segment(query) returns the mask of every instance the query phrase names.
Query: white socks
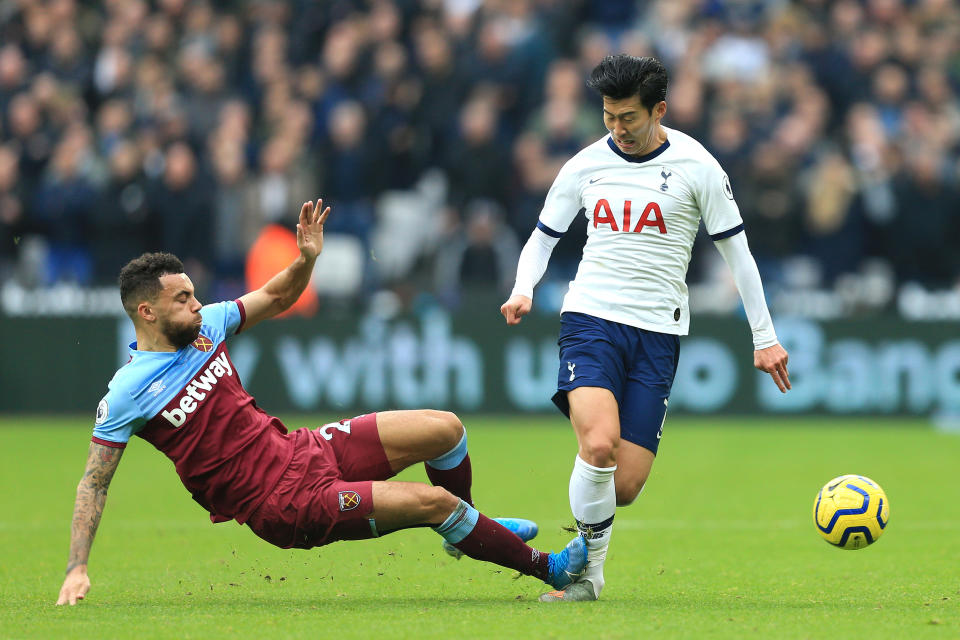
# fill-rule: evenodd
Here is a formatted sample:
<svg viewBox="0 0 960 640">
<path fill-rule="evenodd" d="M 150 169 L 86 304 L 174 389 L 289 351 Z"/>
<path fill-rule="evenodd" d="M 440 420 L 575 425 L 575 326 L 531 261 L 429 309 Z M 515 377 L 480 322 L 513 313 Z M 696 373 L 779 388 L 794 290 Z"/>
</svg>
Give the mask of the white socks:
<svg viewBox="0 0 960 640">
<path fill-rule="evenodd" d="M 597 598 L 604 585 L 603 568 L 611 534 L 616 505 L 616 494 L 614 482 L 614 474 L 616 466 L 604 468 L 592 466 L 577 455 L 569 485 L 569 495 L 571 508 L 579 531 L 586 540 L 588 551 L 588 563 L 584 577 L 592 582 Z"/>
</svg>

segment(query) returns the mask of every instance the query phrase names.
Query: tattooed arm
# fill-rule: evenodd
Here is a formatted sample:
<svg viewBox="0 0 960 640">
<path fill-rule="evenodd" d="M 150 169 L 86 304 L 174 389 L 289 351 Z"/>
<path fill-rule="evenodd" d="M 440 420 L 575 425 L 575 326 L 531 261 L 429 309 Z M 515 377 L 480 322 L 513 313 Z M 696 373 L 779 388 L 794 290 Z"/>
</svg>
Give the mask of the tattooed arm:
<svg viewBox="0 0 960 640">
<path fill-rule="evenodd" d="M 91 443 L 84 475 L 78 486 L 72 524 L 70 549 L 65 580 L 59 594 L 57 605 L 69 604 L 73 605 L 84 598 L 90 587 L 90 582 L 87 573 L 87 563 L 91 546 L 100 521 L 109 485 L 122 455 L 123 449 Z"/>
</svg>

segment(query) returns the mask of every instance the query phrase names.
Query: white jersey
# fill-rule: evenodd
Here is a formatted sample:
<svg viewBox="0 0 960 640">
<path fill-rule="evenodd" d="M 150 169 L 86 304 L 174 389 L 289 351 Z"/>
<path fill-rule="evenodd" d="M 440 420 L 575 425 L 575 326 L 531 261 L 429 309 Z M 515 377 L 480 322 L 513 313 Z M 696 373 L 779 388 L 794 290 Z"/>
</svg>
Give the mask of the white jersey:
<svg viewBox="0 0 960 640">
<path fill-rule="evenodd" d="M 578 271 L 565 297 L 561 312 L 574 311 L 661 333 L 687 335 L 689 324 L 688 292 L 685 279 L 693 245 L 701 218 L 714 241 L 740 233 L 744 227 L 728 178 L 716 159 L 697 141 L 680 131 L 664 127 L 669 138 L 656 150 L 644 156 L 624 155 L 608 136 L 585 148 L 564 165 L 549 191 L 537 227 L 549 236 L 560 237 L 582 210 L 586 214 L 588 235 Z"/>
</svg>

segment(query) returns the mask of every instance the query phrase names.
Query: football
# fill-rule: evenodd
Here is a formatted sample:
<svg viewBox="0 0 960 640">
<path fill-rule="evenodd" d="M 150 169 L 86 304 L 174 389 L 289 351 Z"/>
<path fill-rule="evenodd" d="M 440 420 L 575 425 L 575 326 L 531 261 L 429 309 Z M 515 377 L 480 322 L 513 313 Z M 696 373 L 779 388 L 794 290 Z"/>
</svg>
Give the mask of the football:
<svg viewBox="0 0 960 640">
<path fill-rule="evenodd" d="M 874 481 L 859 475 L 843 475 L 829 481 L 819 492 L 814 501 L 813 516 L 818 531 L 829 544 L 845 549 L 860 549 L 874 543 L 884 531 L 889 520 L 889 502 L 882 488 Z"/>
</svg>

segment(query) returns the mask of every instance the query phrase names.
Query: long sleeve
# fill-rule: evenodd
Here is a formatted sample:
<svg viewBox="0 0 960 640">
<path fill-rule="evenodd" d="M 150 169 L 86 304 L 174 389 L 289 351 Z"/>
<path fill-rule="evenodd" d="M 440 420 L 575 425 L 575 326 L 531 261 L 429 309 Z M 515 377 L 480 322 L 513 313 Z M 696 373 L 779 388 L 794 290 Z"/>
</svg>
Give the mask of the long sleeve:
<svg viewBox="0 0 960 640">
<path fill-rule="evenodd" d="M 736 285 L 741 297 L 752 332 L 755 349 L 761 349 L 776 345 L 778 341 L 764 295 L 762 283 L 756 263 L 749 249 L 745 233 L 741 232 L 731 236 L 715 241 L 716 247 L 731 270 Z"/>
<path fill-rule="evenodd" d="M 535 286 L 539 282 L 546 270 L 552 252 L 560 238 L 549 235 L 538 227 L 532 233 L 521 252 L 517 267 L 516 281 L 511 295 L 523 295 L 532 299 Z"/>
</svg>

